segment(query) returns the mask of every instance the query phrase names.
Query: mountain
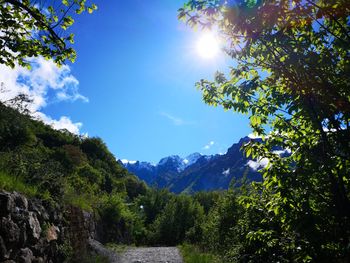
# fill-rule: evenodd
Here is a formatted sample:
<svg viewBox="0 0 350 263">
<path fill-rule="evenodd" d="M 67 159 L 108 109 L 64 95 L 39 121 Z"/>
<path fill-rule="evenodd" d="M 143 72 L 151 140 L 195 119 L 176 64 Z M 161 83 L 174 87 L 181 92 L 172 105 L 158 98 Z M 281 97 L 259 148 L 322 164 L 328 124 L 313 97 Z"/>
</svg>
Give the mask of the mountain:
<svg viewBox="0 0 350 263">
<path fill-rule="evenodd" d="M 184 158 L 175 155 L 163 158 L 155 165 L 145 162 L 125 162 L 123 163 L 127 170 L 146 182 L 149 185 L 156 186 L 160 188 L 169 188 L 172 192 L 179 193 L 185 192 L 190 193 L 204 190 L 204 191 L 224 189 L 228 188 L 233 180 L 238 180 L 246 175 L 247 179 L 251 181 L 261 181 L 261 176 L 257 170 L 265 166 L 266 162 L 263 160 L 259 162 L 246 158 L 241 149 L 242 145 L 246 143 L 250 140 L 260 140 L 247 137 L 243 137 L 239 142 L 232 145 L 224 155 L 203 155 L 199 153 L 194 153 Z"/>
<path fill-rule="evenodd" d="M 149 185 L 156 186 L 162 188 L 168 187 L 170 183 L 176 179 L 186 168 L 196 163 L 198 159 L 203 156 L 199 153 L 194 153 L 184 158 L 182 158 L 177 155 L 169 156 L 161 159 L 157 165 L 152 164 L 147 162 L 133 161 L 127 161 L 123 160 L 121 162 L 125 167 L 130 172 L 134 174 Z"/>
</svg>

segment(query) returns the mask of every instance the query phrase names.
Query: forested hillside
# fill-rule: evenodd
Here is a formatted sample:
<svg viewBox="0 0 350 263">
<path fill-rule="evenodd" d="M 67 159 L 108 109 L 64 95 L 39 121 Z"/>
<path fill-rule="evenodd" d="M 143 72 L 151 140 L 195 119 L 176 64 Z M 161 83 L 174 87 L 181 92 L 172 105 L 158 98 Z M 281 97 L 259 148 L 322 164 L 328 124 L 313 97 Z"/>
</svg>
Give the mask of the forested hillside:
<svg viewBox="0 0 350 263">
<path fill-rule="evenodd" d="M 65 130 L 57 131 L 39 121 L 33 120 L 29 116 L 21 114 L 13 109 L 0 104 L 0 164 L 3 178 L 10 176 L 17 180 L 34 187 L 35 194 L 49 199 L 53 201 L 61 201 L 65 199 L 70 202 L 83 202 L 79 204 L 88 209 L 92 209 L 101 197 L 108 194 L 117 193 L 123 195 L 131 200 L 139 194 L 145 193 L 146 189 L 145 185 L 139 181 L 116 162 L 114 157 L 100 138 L 86 138 L 72 134 Z"/>
</svg>

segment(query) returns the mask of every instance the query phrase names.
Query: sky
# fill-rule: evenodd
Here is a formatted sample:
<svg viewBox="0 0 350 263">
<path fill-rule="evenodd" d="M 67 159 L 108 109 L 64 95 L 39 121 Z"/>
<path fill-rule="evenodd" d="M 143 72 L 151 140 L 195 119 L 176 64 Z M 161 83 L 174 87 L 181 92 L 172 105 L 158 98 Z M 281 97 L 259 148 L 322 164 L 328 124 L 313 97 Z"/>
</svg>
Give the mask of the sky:
<svg viewBox="0 0 350 263">
<path fill-rule="evenodd" d="M 197 52 L 196 45 L 203 32 L 195 31 L 177 19 L 177 9 L 181 7 L 185 1 L 175 0 L 158 0 L 146 1 L 142 0 L 126 1 L 119 0 L 109 1 L 95 0 L 99 10 L 90 15 L 86 14 L 76 17 L 76 21 L 71 30 L 75 33 L 75 48 L 78 56 L 75 63 L 58 68 L 52 62 L 41 59 L 33 59 L 34 69 L 30 72 L 18 67 L 13 71 L 0 66 L 0 79 L 9 89 L 25 91 L 36 98 L 34 110 L 38 111 L 37 116 L 56 128 L 67 128 L 73 132 L 102 138 L 115 156 L 121 159 L 148 161 L 156 164 L 164 156 L 177 155 L 184 157 L 194 152 L 205 154 L 225 153 L 228 147 L 251 132 L 246 115 L 242 115 L 207 105 L 203 102 L 200 91 L 196 89 L 195 83 L 201 79 L 212 79 L 216 70 L 227 71 L 228 67 L 234 65 L 232 60 L 222 53 L 210 59 L 201 57 Z"/>
</svg>

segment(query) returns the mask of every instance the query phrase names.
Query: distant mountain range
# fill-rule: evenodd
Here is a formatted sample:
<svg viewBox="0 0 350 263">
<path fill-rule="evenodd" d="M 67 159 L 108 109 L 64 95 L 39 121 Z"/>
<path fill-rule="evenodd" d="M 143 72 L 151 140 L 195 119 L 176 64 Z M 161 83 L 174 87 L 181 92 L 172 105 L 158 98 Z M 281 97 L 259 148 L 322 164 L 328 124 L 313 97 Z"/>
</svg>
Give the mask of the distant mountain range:
<svg viewBox="0 0 350 263">
<path fill-rule="evenodd" d="M 125 161 L 122 162 L 129 172 L 134 174 L 151 186 L 155 186 L 161 188 L 169 188 L 170 191 L 177 193 L 191 193 L 199 191 L 203 191 L 227 189 L 233 179 L 238 180 L 246 175 L 248 180 L 253 181 L 261 181 L 262 178 L 258 170 L 268 164 L 263 160 L 259 162 L 246 158 L 241 149 L 242 145 L 253 139 L 244 136 L 239 142 L 232 145 L 225 154 L 219 155 L 203 155 L 199 153 L 194 153 L 184 158 L 175 155 L 163 158 L 156 165 L 146 162 L 135 161 L 131 162 Z M 278 151 L 279 154 L 284 154 L 285 151 Z"/>
</svg>

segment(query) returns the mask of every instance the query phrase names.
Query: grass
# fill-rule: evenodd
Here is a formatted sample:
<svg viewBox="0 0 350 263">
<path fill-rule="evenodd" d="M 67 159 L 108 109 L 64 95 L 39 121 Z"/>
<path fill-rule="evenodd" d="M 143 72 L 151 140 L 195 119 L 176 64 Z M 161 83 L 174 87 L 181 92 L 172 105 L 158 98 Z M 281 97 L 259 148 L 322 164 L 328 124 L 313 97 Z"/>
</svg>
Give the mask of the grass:
<svg viewBox="0 0 350 263">
<path fill-rule="evenodd" d="M 75 207 L 78 207 L 85 211 L 92 212 L 93 210 L 93 208 L 89 199 L 88 196 L 80 195 L 71 195 L 67 196 L 66 194 L 65 199 L 65 203 L 69 204 Z"/>
<path fill-rule="evenodd" d="M 37 196 L 39 194 L 38 191 L 37 187 L 28 185 L 20 178 L 16 178 L 15 176 L 11 176 L 7 174 L 4 172 L 0 171 L 0 189 L 3 189 L 7 191 L 14 191 L 19 192 L 31 197 Z"/>
<path fill-rule="evenodd" d="M 29 197 L 38 197 L 43 200 L 52 201 L 51 195 L 49 191 L 39 191 L 38 187 L 33 185 L 26 184 L 22 178 L 10 175 L 3 171 L 0 171 L 0 190 L 5 190 L 10 192 L 15 191 L 25 195 Z M 64 201 L 68 204 L 70 204 L 74 206 L 79 207 L 86 211 L 92 212 L 93 210 L 92 204 L 93 204 L 97 201 L 92 197 L 88 195 L 78 195 L 70 191 L 65 196 Z"/>
<path fill-rule="evenodd" d="M 221 263 L 221 261 L 215 256 L 209 253 L 207 253 L 202 250 L 198 247 L 193 245 L 186 244 L 182 244 L 184 245 L 178 246 L 180 250 L 183 257 L 185 263 Z"/>
<path fill-rule="evenodd" d="M 85 211 L 92 212 L 93 212 L 93 208 L 96 203 L 96 197 L 88 194 L 80 194 L 76 193 L 73 187 L 65 183 L 64 188 L 64 195 L 63 199 L 65 204 L 69 204 L 73 206 L 78 207 Z"/>
</svg>

